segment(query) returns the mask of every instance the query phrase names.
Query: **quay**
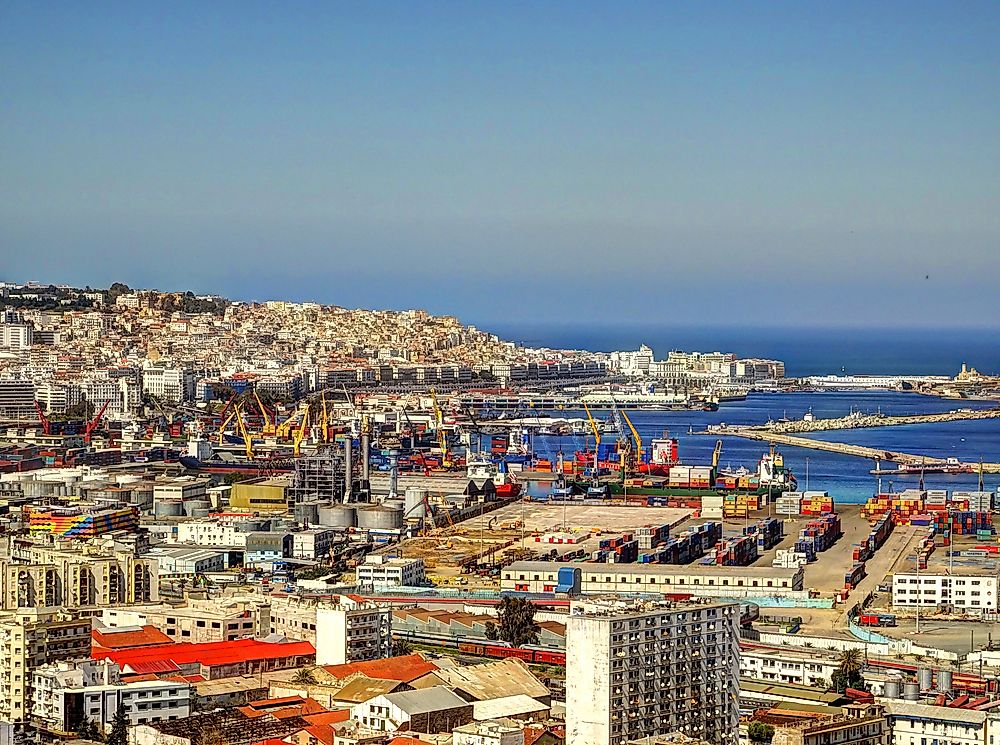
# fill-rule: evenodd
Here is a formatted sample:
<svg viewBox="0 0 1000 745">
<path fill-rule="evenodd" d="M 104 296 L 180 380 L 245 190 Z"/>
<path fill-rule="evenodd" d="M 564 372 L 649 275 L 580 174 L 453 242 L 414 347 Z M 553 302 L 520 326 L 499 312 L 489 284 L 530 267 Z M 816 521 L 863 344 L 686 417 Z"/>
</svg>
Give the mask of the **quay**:
<svg viewBox="0 0 1000 745">
<path fill-rule="evenodd" d="M 948 462 L 944 459 L 896 451 L 885 450 L 850 444 L 824 441 L 755 428 L 737 427 L 715 427 L 698 434 L 728 437 L 739 437 L 776 444 L 837 453 L 854 456 L 876 461 L 889 461 L 900 465 L 921 466 L 943 466 Z M 1000 463 L 977 463 L 959 463 L 977 472 L 981 469 L 983 473 L 1000 473 Z"/>
</svg>

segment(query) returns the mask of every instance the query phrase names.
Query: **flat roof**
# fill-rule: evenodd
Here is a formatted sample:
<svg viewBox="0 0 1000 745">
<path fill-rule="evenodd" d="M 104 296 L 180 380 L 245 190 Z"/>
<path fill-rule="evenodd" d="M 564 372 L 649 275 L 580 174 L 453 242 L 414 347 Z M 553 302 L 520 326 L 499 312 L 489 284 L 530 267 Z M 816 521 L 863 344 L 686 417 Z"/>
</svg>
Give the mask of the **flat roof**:
<svg viewBox="0 0 1000 745">
<path fill-rule="evenodd" d="M 508 566 L 502 571 L 546 571 L 557 572 L 562 568 L 578 568 L 582 571 L 598 573 L 608 571 L 627 574 L 671 575 L 680 574 L 690 574 L 710 576 L 736 576 L 770 578 L 781 577 L 792 578 L 804 571 L 800 568 L 758 567 L 724 566 L 714 565 L 688 565 L 642 564 L 638 563 L 624 564 L 543 562 L 539 561 L 517 561 Z"/>
</svg>

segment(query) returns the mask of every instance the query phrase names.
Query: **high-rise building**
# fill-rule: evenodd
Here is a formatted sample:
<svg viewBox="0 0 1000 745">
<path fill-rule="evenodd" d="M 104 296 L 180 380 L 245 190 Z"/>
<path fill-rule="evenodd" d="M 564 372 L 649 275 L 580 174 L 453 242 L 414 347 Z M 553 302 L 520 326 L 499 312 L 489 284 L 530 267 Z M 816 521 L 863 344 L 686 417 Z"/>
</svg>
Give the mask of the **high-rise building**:
<svg viewBox="0 0 1000 745">
<path fill-rule="evenodd" d="M 567 681 L 566 720 L 566 745 L 616 745 L 648 736 L 676 732 L 721 745 L 736 743 L 739 718 L 739 604 L 703 602 L 631 602 L 604 599 L 574 603 L 567 621 Z"/>
</svg>

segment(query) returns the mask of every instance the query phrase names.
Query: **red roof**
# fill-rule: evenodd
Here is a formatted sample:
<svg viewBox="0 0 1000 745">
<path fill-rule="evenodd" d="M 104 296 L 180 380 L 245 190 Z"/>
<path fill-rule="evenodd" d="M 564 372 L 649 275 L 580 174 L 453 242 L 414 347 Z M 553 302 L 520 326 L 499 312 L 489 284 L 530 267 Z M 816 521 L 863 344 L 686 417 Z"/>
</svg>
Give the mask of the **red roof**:
<svg viewBox="0 0 1000 745">
<path fill-rule="evenodd" d="M 311 725 L 305 728 L 306 733 L 307 732 L 320 743 L 324 745 L 334 745 L 336 737 L 336 732 L 333 727 L 327 724 L 321 724 L 317 725 Z"/>
<path fill-rule="evenodd" d="M 94 659 L 111 659 L 123 668 L 127 666 L 136 672 L 178 672 L 181 666 L 194 663 L 210 666 L 234 664 L 238 662 L 315 655 L 315 648 L 308 642 L 273 643 L 249 639 L 239 639 L 230 641 L 203 643 L 178 643 L 122 650 L 93 650 Z"/>
<path fill-rule="evenodd" d="M 335 677 L 341 679 L 356 673 L 360 673 L 368 677 L 400 681 L 408 683 L 438 669 L 438 666 L 417 654 L 406 655 L 376 660 L 335 665 L 324 666 L 325 670 Z"/>
<path fill-rule="evenodd" d="M 388 745 L 427 745 L 428 742 L 405 736 L 400 736 L 392 739 Z"/>
<path fill-rule="evenodd" d="M 351 709 L 339 709 L 341 710 L 319 712 L 314 714 L 306 714 L 302 718 L 311 724 L 332 724 L 346 721 L 351 718 Z"/>
<path fill-rule="evenodd" d="M 172 644 L 173 640 L 155 627 L 150 625 L 146 625 L 138 629 L 131 628 L 127 629 L 119 629 L 107 628 L 103 630 L 92 629 L 93 646 L 113 650 L 157 645 Z"/>
</svg>

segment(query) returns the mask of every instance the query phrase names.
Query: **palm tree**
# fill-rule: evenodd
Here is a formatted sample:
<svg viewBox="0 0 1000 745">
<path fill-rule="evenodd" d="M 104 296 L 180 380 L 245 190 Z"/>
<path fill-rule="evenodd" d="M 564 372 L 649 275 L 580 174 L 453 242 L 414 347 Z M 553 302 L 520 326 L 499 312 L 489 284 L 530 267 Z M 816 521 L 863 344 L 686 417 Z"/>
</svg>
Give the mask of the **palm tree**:
<svg viewBox="0 0 1000 745">
<path fill-rule="evenodd" d="M 293 678 L 293 682 L 301 684 L 311 684 L 315 683 L 315 679 L 312 669 L 303 668 L 298 670 Z"/>
<path fill-rule="evenodd" d="M 854 648 L 852 649 L 846 649 L 841 651 L 839 659 L 839 666 L 841 671 L 847 676 L 852 677 L 861 671 L 863 664 L 863 658 L 859 649 Z"/>
</svg>

